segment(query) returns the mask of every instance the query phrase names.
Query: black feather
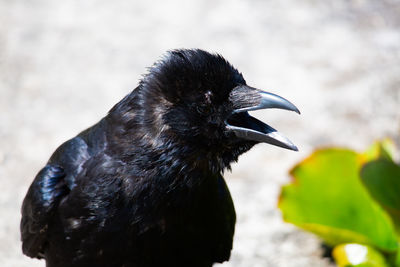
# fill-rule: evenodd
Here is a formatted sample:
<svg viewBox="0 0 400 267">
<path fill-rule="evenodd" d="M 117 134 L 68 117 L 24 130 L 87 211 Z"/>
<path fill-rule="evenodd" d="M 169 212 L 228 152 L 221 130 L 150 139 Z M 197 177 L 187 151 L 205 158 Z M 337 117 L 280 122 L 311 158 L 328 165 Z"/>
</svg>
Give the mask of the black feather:
<svg viewBox="0 0 400 267">
<path fill-rule="evenodd" d="M 176 50 L 170 52 L 160 61 L 151 67 L 137 88 L 111 109 L 108 115 L 98 123 L 62 145 L 51 157 L 46 167 L 36 176 L 23 203 L 21 229 L 24 253 L 30 257 L 45 258 L 48 267 L 79 266 L 130 266 L 134 267 L 169 266 L 210 266 L 215 262 L 221 262 L 229 260 L 234 231 L 235 212 L 229 191 L 222 176 L 223 171 L 243 153 L 250 149 L 255 143 L 236 138 L 225 129 L 225 123 L 233 108 L 229 98 L 232 89 L 246 83 L 241 74 L 222 57 L 199 50 Z"/>
</svg>

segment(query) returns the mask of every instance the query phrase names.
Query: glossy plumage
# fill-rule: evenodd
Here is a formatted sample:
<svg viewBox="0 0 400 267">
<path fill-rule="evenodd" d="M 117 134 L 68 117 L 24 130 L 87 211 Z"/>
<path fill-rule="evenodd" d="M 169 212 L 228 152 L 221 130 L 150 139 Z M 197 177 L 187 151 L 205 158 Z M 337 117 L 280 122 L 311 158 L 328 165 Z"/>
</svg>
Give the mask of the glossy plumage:
<svg viewBox="0 0 400 267">
<path fill-rule="evenodd" d="M 169 53 L 152 67 L 141 81 L 138 87 L 112 108 L 108 115 L 96 124 L 60 146 L 34 180 L 24 200 L 22 208 L 21 233 L 24 253 L 30 257 L 45 258 L 48 267 L 105 266 L 110 267 L 195 266 L 204 267 L 230 259 L 235 223 L 235 211 L 229 191 L 222 176 L 223 170 L 257 142 L 238 137 L 226 127 L 227 122 L 236 109 L 259 104 L 259 99 L 251 94 L 232 95 L 234 89 L 247 85 L 241 74 L 220 56 L 211 54 L 201 50 L 176 50 Z M 239 121 L 248 117 L 239 113 L 231 121 Z"/>
</svg>

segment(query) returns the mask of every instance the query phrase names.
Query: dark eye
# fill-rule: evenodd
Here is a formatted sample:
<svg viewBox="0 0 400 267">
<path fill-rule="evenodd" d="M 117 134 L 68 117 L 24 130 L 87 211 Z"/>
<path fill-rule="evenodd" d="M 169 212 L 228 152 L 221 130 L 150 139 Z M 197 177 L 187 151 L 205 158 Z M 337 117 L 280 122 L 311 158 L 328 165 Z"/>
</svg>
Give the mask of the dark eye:
<svg viewBox="0 0 400 267">
<path fill-rule="evenodd" d="M 197 112 L 203 115 L 209 115 L 211 112 L 211 107 L 208 105 L 197 105 L 196 108 Z"/>
</svg>

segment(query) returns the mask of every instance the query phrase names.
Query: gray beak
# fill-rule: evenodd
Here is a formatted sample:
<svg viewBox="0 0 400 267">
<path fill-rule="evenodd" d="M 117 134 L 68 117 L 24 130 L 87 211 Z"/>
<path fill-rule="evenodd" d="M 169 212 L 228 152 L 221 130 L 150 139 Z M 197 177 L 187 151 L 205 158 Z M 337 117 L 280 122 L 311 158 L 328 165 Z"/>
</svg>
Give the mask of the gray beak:
<svg viewBox="0 0 400 267">
<path fill-rule="evenodd" d="M 247 86 L 238 86 L 232 90 L 229 99 L 233 108 L 233 111 L 231 115 L 226 121 L 226 126 L 227 130 L 233 132 L 236 136 L 236 137 L 248 140 L 267 143 L 291 150 L 298 151 L 298 148 L 289 140 L 272 127 L 249 115 L 247 111 L 273 108 L 289 110 L 300 114 L 300 111 L 289 101 L 277 95 Z"/>
</svg>

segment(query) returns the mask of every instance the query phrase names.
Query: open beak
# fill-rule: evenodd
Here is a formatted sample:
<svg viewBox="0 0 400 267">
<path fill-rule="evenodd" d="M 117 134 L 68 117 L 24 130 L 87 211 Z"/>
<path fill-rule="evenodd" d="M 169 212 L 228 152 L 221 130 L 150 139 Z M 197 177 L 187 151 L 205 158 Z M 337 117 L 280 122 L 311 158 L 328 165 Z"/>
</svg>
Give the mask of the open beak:
<svg viewBox="0 0 400 267">
<path fill-rule="evenodd" d="M 300 111 L 289 101 L 277 95 L 247 86 L 238 86 L 231 91 L 230 98 L 230 102 L 234 109 L 230 117 L 226 121 L 226 127 L 228 131 L 232 131 L 238 138 L 242 138 L 248 140 L 267 143 L 291 150 L 298 151 L 298 148 L 288 139 L 282 135 L 275 129 L 259 120 L 249 115 L 247 111 L 272 108 L 283 109 L 293 111 L 300 114 Z"/>
</svg>

